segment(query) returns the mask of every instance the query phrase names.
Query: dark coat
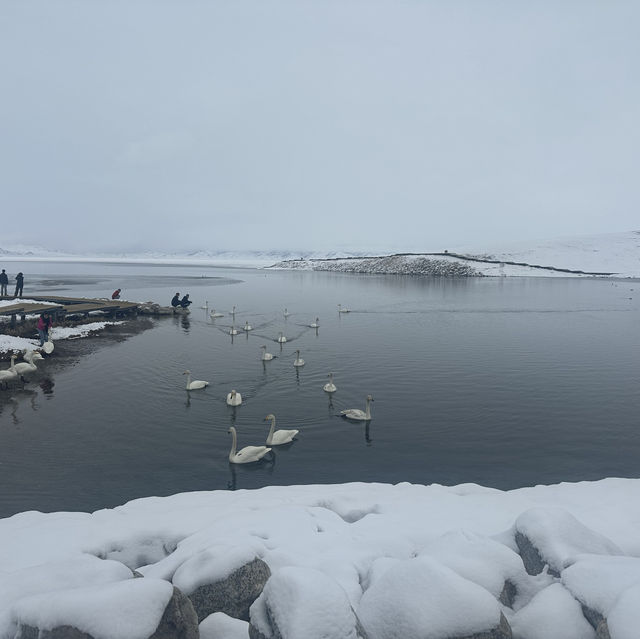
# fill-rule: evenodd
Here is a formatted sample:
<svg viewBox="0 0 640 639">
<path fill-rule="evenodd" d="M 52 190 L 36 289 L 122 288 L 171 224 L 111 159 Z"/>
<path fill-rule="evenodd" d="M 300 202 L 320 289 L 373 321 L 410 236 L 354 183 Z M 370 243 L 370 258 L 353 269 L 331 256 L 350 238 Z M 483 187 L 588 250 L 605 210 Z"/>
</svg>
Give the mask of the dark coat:
<svg viewBox="0 0 640 639">
<path fill-rule="evenodd" d="M 171 306 L 176 307 L 180 305 L 180 301 L 179 294 L 177 294 L 172 298 L 171 302 Z"/>
</svg>

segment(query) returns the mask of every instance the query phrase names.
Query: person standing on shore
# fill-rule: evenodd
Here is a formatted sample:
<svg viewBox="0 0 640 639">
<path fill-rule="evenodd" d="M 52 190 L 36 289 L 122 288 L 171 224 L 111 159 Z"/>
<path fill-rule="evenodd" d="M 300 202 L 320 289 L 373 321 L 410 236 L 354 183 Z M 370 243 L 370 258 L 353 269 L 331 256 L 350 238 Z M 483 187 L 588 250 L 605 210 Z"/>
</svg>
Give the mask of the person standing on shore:
<svg viewBox="0 0 640 639">
<path fill-rule="evenodd" d="M 2 296 L 6 296 L 8 295 L 7 291 L 8 283 L 8 277 L 4 269 L 3 268 L 0 274 L 0 295 Z"/>
<path fill-rule="evenodd" d="M 40 348 L 49 340 L 49 330 L 53 324 L 51 317 L 43 312 L 41 313 L 37 323 L 37 328 L 40 341 Z"/>
<path fill-rule="evenodd" d="M 23 287 L 24 277 L 22 272 L 19 272 L 16 277 L 16 285 L 14 295 L 14 297 L 22 296 L 23 294 Z"/>
</svg>

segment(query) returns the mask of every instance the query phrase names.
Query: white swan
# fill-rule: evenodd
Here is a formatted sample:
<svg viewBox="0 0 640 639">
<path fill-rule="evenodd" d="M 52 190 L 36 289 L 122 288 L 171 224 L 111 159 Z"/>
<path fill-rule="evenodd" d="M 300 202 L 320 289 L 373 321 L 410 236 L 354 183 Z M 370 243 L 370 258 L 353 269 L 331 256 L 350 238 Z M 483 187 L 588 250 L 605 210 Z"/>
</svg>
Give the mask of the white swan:
<svg viewBox="0 0 640 639">
<path fill-rule="evenodd" d="M 351 312 L 350 309 L 346 308 L 342 308 L 341 304 L 338 304 L 338 312 L 341 313 L 346 313 Z"/>
<path fill-rule="evenodd" d="M 367 421 L 371 419 L 370 404 L 373 400 L 372 396 L 368 394 L 366 401 L 366 408 L 365 412 L 360 409 L 350 409 L 342 410 L 340 414 L 346 418 L 351 420 L 362 421 Z"/>
<path fill-rule="evenodd" d="M 205 305 L 200 307 L 203 309 L 208 309 L 208 301 L 205 301 Z"/>
<path fill-rule="evenodd" d="M 242 401 L 242 395 L 235 390 L 231 390 L 227 395 L 226 400 L 227 405 L 232 406 L 237 406 L 241 405 Z"/>
<path fill-rule="evenodd" d="M 280 332 L 278 337 L 277 340 L 278 343 L 283 343 L 287 342 L 287 338 L 284 336 L 282 332 Z"/>
<path fill-rule="evenodd" d="M 245 325 L 243 329 L 243 330 L 247 332 L 252 330 L 252 326 L 250 325 L 249 325 L 248 321 L 245 321 Z"/>
<path fill-rule="evenodd" d="M 300 350 L 296 350 L 296 355 L 297 355 L 293 365 L 299 367 L 305 365 L 305 363 L 304 359 L 300 358 Z"/>
<path fill-rule="evenodd" d="M 191 373 L 189 370 L 185 370 L 183 374 L 187 375 L 187 379 L 186 390 L 195 390 L 205 388 L 209 383 L 208 381 L 196 380 L 192 381 L 191 377 Z"/>
<path fill-rule="evenodd" d="M 264 346 L 261 346 L 262 351 L 261 360 L 264 361 L 269 361 L 273 359 L 274 358 L 273 354 L 267 352 L 266 349 L 266 345 L 262 345 Z"/>
<path fill-rule="evenodd" d="M 271 451 L 271 448 L 264 446 L 247 446 L 236 452 L 237 440 L 236 430 L 235 427 L 231 426 L 228 432 L 230 432 L 232 436 L 232 446 L 229 455 L 229 462 L 239 464 L 257 462 L 269 452 Z"/>
<path fill-rule="evenodd" d="M 212 309 L 210 312 L 210 317 L 212 318 L 216 318 L 223 317 L 224 315 L 223 313 L 217 312 L 216 313 L 215 309 Z"/>
<path fill-rule="evenodd" d="M 287 308 L 285 308 L 283 314 L 285 318 L 286 318 L 291 315 Z"/>
<path fill-rule="evenodd" d="M 5 383 L 5 384 L 14 379 L 17 379 L 18 373 L 15 368 L 15 362 L 16 356 L 14 353 L 11 357 L 11 361 L 9 369 L 0 370 L 0 384 Z"/>
<path fill-rule="evenodd" d="M 23 356 L 24 362 L 18 363 L 14 367 L 18 374 L 21 375 L 28 373 L 35 372 L 37 369 L 34 360 L 44 360 L 44 358 L 39 352 L 35 351 L 27 351 Z"/>
<path fill-rule="evenodd" d="M 237 335 L 238 333 L 238 331 L 232 323 L 232 326 L 229 332 L 230 335 Z"/>
<path fill-rule="evenodd" d="M 292 441 L 299 432 L 299 430 L 295 429 L 285 430 L 287 429 L 281 429 L 274 432 L 276 420 L 274 414 L 269 414 L 263 419 L 266 421 L 271 421 L 269 433 L 266 440 L 266 444 L 269 446 L 286 444 Z"/>
<path fill-rule="evenodd" d="M 314 323 L 313 321 L 309 326 L 312 328 L 319 328 L 319 319 L 317 316 Z"/>
<path fill-rule="evenodd" d="M 232 311 L 229 313 L 234 316 L 235 316 L 236 312 L 236 308 L 235 304 L 232 308 Z"/>
<path fill-rule="evenodd" d="M 337 391 L 337 388 L 333 382 L 333 373 L 330 372 L 328 375 L 329 379 L 329 382 L 324 385 L 323 388 L 324 392 L 332 393 Z"/>
</svg>

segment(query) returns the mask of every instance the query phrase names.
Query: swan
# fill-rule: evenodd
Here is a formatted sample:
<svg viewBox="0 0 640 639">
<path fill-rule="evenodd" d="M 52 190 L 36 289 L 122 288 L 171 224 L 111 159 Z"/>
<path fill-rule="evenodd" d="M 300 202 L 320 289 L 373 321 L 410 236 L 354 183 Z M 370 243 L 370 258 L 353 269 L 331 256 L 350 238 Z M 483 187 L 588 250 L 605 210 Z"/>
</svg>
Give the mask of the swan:
<svg viewBox="0 0 640 639">
<path fill-rule="evenodd" d="M 0 370 L 0 384 L 4 383 L 6 384 L 14 379 L 17 379 L 18 373 L 15 368 L 15 362 L 16 356 L 14 353 L 11 357 L 11 363 L 9 369 Z"/>
<path fill-rule="evenodd" d="M 230 335 L 237 335 L 238 333 L 238 331 L 232 323 L 232 326 L 229 332 Z"/>
<path fill-rule="evenodd" d="M 208 309 L 208 301 L 205 301 L 205 305 L 200 307 L 203 309 Z"/>
<path fill-rule="evenodd" d="M 264 446 L 247 446 L 236 452 L 237 440 L 237 436 L 235 427 L 231 426 L 228 431 L 232 436 L 232 446 L 229 455 L 229 462 L 238 464 L 256 462 L 263 458 L 267 453 L 271 451 L 271 448 Z"/>
<path fill-rule="evenodd" d="M 304 359 L 300 358 L 300 350 L 296 350 L 296 354 L 297 356 L 295 360 L 294 361 L 294 366 L 303 366 L 305 363 Z"/>
<path fill-rule="evenodd" d="M 285 308 L 283 314 L 285 318 L 286 318 L 291 315 L 287 308 Z"/>
<path fill-rule="evenodd" d="M 267 352 L 266 349 L 266 345 L 262 345 L 264 346 L 261 346 L 262 351 L 261 360 L 265 361 L 269 361 L 273 359 L 274 358 L 273 354 Z"/>
<path fill-rule="evenodd" d="M 280 332 L 278 337 L 277 340 L 278 343 L 283 343 L 287 342 L 287 338 L 284 336 L 282 332 Z"/>
<path fill-rule="evenodd" d="M 235 316 L 236 312 L 236 308 L 235 304 L 232 308 L 232 311 L 229 313 L 233 316 Z"/>
<path fill-rule="evenodd" d="M 226 400 L 227 405 L 232 406 L 237 406 L 241 405 L 242 401 L 242 395 L 235 390 L 231 390 L 227 395 Z"/>
<path fill-rule="evenodd" d="M 309 326 L 312 328 L 319 328 L 319 319 L 317 316 L 314 323 L 313 321 Z"/>
<path fill-rule="evenodd" d="M 224 315 L 223 313 L 217 312 L 216 313 L 215 309 L 212 309 L 210 312 L 210 317 L 212 318 L 216 318 L 223 317 Z"/>
<path fill-rule="evenodd" d="M 274 414 L 269 414 L 264 419 L 264 421 L 271 421 L 270 429 L 267 438 L 266 443 L 268 446 L 279 445 L 290 443 L 299 432 L 299 430 L 295 429 L 285 430 L 287 429 L 281 429 L 274 432 L 276 421 Z"/>
<path fill-rule="evenodd" d="M 342 308 L 341 304 L 338 304 L 338 312 L 341 313 L 346 313 L 351 312 L 350 309 L 346 308 Z"/>
<path fill-rule="evenodd" d="M 192 381 L 191 377 L 191 373 L 189 370 L 185 370 L 183 374 L 187 375 L 187 379 L 186 390 L 194 390 L 201 389 L 209 385 L 209 381 L 195 380 Z"/>
<path fill-rule="evenodd" d="M 15 364 L 14 368 L 20 376 L 26 373 L 36 372 L 36 364 L 32 360 L 44 360 L 44 358 L 39 352 L 33 351 L 27 351 L 23 356 L 24 362 L 19 363 Z"/>
<path fill-rule="evenodd" d="M 243 329 L 243 330 L 247 332 L 252 330 L 251 324 L 250 326 L 248 322 L 249 321 L 245 321 L 245 325 Z"/>
<path fill-rule="evenodd" d="M 342 410 L 340 414 L 348 419 L 359 421 L 368 421 L 371 419 L 370 404 L 373 399 L 372 395 L 368 395 L 366 399 L 366 408 L 365 412 L 360 409 L 350 409 Z"/>
<path fill-rule="evenodd" d="M 323 388 L 324 391 L 330 393 L 336 392 L 337 388 L 333 382 L 333 373 L 330 372 L 328 375 L 329 379 L 329 382 L 324 385 Z"/>
</svg>

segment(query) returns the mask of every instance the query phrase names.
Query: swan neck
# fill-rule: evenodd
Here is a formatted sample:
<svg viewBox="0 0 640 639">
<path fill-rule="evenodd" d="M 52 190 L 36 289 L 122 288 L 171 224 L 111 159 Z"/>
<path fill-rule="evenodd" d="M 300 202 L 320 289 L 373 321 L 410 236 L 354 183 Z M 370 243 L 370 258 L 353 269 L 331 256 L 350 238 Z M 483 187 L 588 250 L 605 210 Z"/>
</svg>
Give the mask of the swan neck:
<svg viewBox="0 0 640 639">
<path fill-rule="evenodd" d="M 270 442 L 272 437 L 274 433 L 275 425 L 275 417 L 271 417 L 270 420 L 271 424 L 267 440 Z"/>
<path fill-rule="evenodd" d="M 229 430 L 231 430 L 232 440 L 232 444 L 229 456 L 231 458 L 236 455 L 237 439 L 236 432 L 233 428 Z"/>
</svg>

